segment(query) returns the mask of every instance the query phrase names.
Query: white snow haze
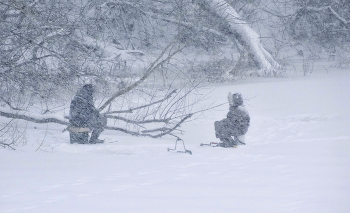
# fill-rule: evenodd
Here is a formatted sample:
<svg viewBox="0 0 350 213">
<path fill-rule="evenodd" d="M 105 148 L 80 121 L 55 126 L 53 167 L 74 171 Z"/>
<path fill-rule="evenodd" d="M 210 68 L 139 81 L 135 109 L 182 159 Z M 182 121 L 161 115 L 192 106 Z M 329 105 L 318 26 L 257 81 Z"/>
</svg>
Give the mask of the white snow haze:
<svg viewBox="0 0 350 213">
<path fill-rule="evenodd" d="M 317 213 L 350 212 L 350 70 L 325 69 L 322 65 L 315 67 L 313 73 L 306 76 L 294 76 L 282 78 L 248 78 L 229 83 L 217 83 L 209 84 L 202 90 L 205 92 L 213 90 L 202 104 L 225 103 L 228 92 L 240 92 L 243 96 L 251 118 L 251 124 L 246 137 L 246 144 L 233 148 L 208 147 L 200 146 L 200 143 L 218 142 L 214 132 L 214 121 L 223 119 L 228 111 L 228 104 L 205 112 L 199 117 L 180 126 L 184 132 L 181 136 L 186 146 L 193 154 L 173 152 L 168 152 L 166 148 L 173 148 L 176 140 L 170 136 L 158 139 L 135 137 L 115 131 L 104 131 L 99 138 L 106 140 L 104 144 L 88 145 L 70 144 L 68 132 L 62 132 L 63 126 L 55 124 L 39 124 L 27 123 L 27 144 L 14 150 L 0 149 L 0 212 L 28 213 L 109 212 L 192 213 L 237 212 L 313 212 Z M 183 143 L 178 143 L 180 150 Z"/>
</svg>

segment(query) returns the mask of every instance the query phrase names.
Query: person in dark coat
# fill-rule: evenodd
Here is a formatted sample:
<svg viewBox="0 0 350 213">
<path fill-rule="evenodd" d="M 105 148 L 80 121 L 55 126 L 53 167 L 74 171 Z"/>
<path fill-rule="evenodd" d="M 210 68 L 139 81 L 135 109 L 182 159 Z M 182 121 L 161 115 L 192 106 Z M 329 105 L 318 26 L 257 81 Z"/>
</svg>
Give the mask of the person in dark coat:
<svg viewBox="0 0 350 213">
<path fill-rule="evenodd" d="M 106 125 L 107 121 L 106 117 L 100 115 L 99 111 L 95 108 L 93 100 L 93 88 L 92 84 L 85 84 L 82 88 L 75 96 L 71 102 L 70 107 L 70 117 L 69 121 L 72 127 L 70 131 L 70 142 L 73 143 L 103 143 L 103 140 L 99 140 L 98 138 L 101 133 Z M 88 130 L 92 130 L 91 136 L 89 140 L 88 139 L 89 135 Z"/>
<path fill-rule="evenodd" d="M 226 147 L 230 147 L 235 146 L 239 144 L 245 144 L 245 139 L 244 137 L 247 132 L 250 125 L 250 117 L 248 112 L 245 108 L 243 104 L 243 99 L 241 94 L 237 93 L 233 94 L 229 93 L 228 98 L 230 106 L 229 111 L 226 118 L 220 121 L 216 121 L 214 124 L 215 128 L 216 138 L 219 138 L 222 146 Z M 233 140 L 232 135 L 234 138 Z"/>
</svg>

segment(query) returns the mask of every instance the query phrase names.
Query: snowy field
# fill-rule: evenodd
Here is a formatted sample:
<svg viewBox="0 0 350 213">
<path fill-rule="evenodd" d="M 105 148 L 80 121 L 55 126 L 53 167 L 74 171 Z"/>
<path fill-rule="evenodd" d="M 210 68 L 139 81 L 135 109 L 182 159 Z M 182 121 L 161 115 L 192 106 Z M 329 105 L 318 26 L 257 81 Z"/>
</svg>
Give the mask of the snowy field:
<svg viewBox="0 0 350 213">
<path fill-rule="evenodd" d="M 350 211 L 350 70 L 327 70 L 316 66 L 313 73 L 305 77 L 271 78 L 256 78 L 230 83 L 209 85 L 206 90 L 214 89 L 205 104 L 225 102 L 228 91 L 242 93 L 251 118 L 251 126 L 246 136 L 247 145 L 236 148 L 222 148 L 202 147 L 198 144 L 217 140 L 214 133 L 213 122 L 225 117 L 228 109 L 226 105 L 214 110 L 205 112 L 202 117 L 182 126 L 186 148 L 192 151 L 193 155 L 167 152 L 167 148 L 173 148 L 175 143 L 173 138 L 154 139 L 129 136 L 118 132 L 104 131 L 100 138 L 106 140 L 105 144 L 93 145 L 70 145 L 68 132 L 62 133 L 63 125 L 40 125 L 28 124 L 27 137 L 27 145 L 14 151 L 0 148 L 0 212 L 60 213 L 65 212 L 150 212 L 154 213 L 234 212 L 340 212 L 345 213 Z M 35 152 L 42 142 L 40 149 Z"/>
</svg>

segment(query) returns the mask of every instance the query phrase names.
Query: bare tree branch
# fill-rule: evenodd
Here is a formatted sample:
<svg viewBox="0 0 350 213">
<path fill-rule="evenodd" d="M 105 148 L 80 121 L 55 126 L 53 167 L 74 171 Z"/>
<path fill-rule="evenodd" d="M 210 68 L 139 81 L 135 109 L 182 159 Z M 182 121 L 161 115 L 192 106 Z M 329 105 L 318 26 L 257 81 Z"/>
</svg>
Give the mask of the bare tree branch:
<svg viewBox="0 0 350 213">
<path fill-rule="evenodd" d="M 55 123 L 69 126 L 69 122 L 56 118 L 48 117 L 34 118 L 36 117 L 29 116 L 22 114 L 8 112 L 1 110 L 0 111 L 0 116 L 10 118 L 19 119 L 28 121 L 36 123 Z"/>
<path fill-rule="evenodd" d="M 149 67 L 143 76 L 137 81 L 131 85 L 121 90 L 120 90 L 110 97 L 98 110 L 101 111 L 105 108 L 116 98 L 128 92 L 139 85 L 140 84 L 145 80 L 146 80 L 151 73 L 152 73 L 158 68 L 173 57 L 176 54 L 181 51 L 185 47 L 182 47 L 177 50 L 173 52 L 170 52 L 168 56 L 165 59 L 161 60 L 165 54 L 168 49 L 172 49 L 170 48 L 174 45 L 173 44 L 169 44 L 163 51 L 160 55 Z"/>
<path fill-rule="evenodd" d="M 296 12 L 296 16 L 292 23 L 292 26 L 294 26 L 299 19 L 307 13 L 305 12 L 320 12 L 328 10 L 330 11 L 332 15 L 345 25 L 345 27 L 349 29 L 350 28 L 349 23 L 350 25 L 350 21 L 348 21 L 342 17 L 330 6 L 325 6 L 327 7 L 305 7 L 301 8 Z"/>
<path fill-rule="evenodd" d="M 112 111 L 103 113 L 103 114 L 108 115 L 108 114 L 123 113 L 133 113 L 133 111 L 148 107 L 162 102 L 170 98 L 172 95 L 173 94 L 177 92 L 177 90 L 175 89 L 164 98 L 160 100 L 153 102 L 149 104 L 133 108 L 132 108 L 128 110 L 116 111 Z"/>
<path fill-rule="evenodd" d="M 164 131 L 164 132 L 157 135 L 143 134 L 144 136 L 148 136 L 154 138 L 158 138 L 163 136 L 169 134 L 176 129 L 184 122 L 192 116 L 192 114 L 189 114 L 187 115 L 176 124 L 173 128 L 169 129 L 166 131 Z"/>
<path fill-rule="evenodd" d="M 188 114 L 178 122 L 171 128 L 159 128 L 152 130 L 145 130 L 140 132 L 132 131 L 122 128 L 118 127 L 114 127 L 108 126 L 104 128 L 110 130 L 115 130 L 119 131 L 136 136 L 144 136 L 154 138 L 158 138 L 168 134 L 171 135 L 173 135 L 170 133 L 177 129 L 180 125 L 192 116 L 192 114 Z M 154 132 L 158 132 L 156 131 L 161 131 L 162 133 L 154 135 L 150 134 L 146 134 L 144 133 Z M 175 137 L 179 138 L 176 136 L 175 136 Z"/>
<path fill-rule="evenodd" d="M 6 147 L 11 149 L 12 150 L 17 150 L 15 148 L 10 145 L 13 145 L 13 143 L 7 144 L 8 143 L 4 143 L 0 141 L 0 146 L 3 146 L 5 149 Z"/>
<path fill-rule="evenodd" d="M 11 103 L 6 100 L 2 97 L 0 97 L 0 99 L 12 109 L 15 110 L 22 110 L 18 108 L 17 108 L 13 106 L 12 105 Z"/>
<path fill-rule="evenodd" d="M 342 17 L 330 6 L 327 7 L 330 12 L 340 21 L 345 25 L 345 27 L 349 29 L 350 27 L 349 25 L 350 21 L 348 21 Z"/>
<path fill-rule="evenodd" d="M 106 117 L 108 118 L 120 120 L 124 121 L 128 123 L 134 124 L 138 124 L 155 123 L 168 123 L 171 119 L 172 118 L 156 119 L 146 120 L 142 120 L 140 121 L 127 119 L 123 117 L 119 116 L 107 115 Z"/>
<path fill-rule="evenodd" d="M 151 129 L 144 130 L 140 132 L 136 131 L 129 130 L 124 128 L 106 125 L 105 129 L 110 130 L 114 130 L 126 133 L 135 136 L 142 136 L 154 138 L 158 138 L 167 135 L 171 135 L 175 137 L 180 138 L 172 133 L 174 130 L 178 130 L 178 127 L 187 120 L 192 117 L 193 114 L 198 113 L 218 107 L 222 105 L 222 104 L 213 107 L 196 112 L 185 115 L 182 119 L 178 121 L 171 127 L 166 127 Z M 14 113 L 10 112 L 6 110 L 0 110 L 0 116 L 9 118 L 25 120 L 31 122 L 44 124 L 42 123 L 55 123 L 68 126 L 70 125 L 70 123 L 61 119 L 40 115 L 28 115 L 18 114 L 18 112 Z M 141 121 L 135 121 L 127 119 L 117 116 L 113 116 L 110 115 L 106 117 L 114 119 L 119 119 L 129 123 L 138 124 L 154 123 L 161 122 L 168 123 L 175 118 L 161 119 L 157 119 Z M 11 147 L 4 143 L 0 143 L 0 145 Z M 158 134 L 148 134 L 154 132 L 162 132 Z"/>
</svg>

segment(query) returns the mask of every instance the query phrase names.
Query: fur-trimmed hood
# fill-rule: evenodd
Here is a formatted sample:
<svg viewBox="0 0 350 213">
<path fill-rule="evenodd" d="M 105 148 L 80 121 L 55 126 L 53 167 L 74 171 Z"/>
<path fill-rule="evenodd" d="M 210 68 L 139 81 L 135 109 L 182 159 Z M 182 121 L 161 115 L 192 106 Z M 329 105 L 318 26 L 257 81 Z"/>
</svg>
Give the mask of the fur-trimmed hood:
<svg viewBox="0 0 350 213">
<path fill-rule="evenodd" d="M 237 107 L 243 105 L 243 99 L 241 94 L 240 93 L 236 93 L 232 94 L 230 91 L 228 94 L 228 99 L 230 107 Z"/>
</svg>

